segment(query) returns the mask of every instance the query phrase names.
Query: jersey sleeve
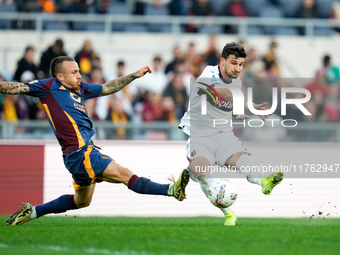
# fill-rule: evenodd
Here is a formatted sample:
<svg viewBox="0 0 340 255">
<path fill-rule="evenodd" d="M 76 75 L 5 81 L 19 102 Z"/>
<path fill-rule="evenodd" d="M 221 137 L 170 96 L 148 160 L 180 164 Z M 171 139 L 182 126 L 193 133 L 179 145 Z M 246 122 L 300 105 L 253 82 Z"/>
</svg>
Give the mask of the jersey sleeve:
<svg viewBox="0 0 340 255">
<path fill-rule="evenodd" d="M 45 83 L 43 81 L 39 80 L 35 80 L 27 83 L 26 83 L 29 87 L 29 93 L 28 91 L 27 95 L 41 98 L 45 96 L 46 93 L 47 92 L 41 89 L 44 85 Z"/>
<path fill-rule="evenodd" d="M 101 94 L 102 90 L 102 86 L 103 85 L 94 83 L 92 84 L 88 84 L 82 83 L 82 84 L 84 91 L 84 100 L 92 98 L 97 97 Z"/>
</svg>

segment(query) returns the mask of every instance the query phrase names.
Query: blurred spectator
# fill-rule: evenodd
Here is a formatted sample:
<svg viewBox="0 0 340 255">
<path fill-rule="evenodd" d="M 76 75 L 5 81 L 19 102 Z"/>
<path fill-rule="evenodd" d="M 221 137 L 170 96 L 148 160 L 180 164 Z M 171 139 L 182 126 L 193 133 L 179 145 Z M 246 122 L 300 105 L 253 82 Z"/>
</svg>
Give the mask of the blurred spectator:
<svg viewBox="0 0 340 255">
<path fill-rule="evenodd" d="M 190 42 L 188 46 L 188 48 L 185 54 L 184 53 L 184 58 L 188 63 L 190 67 L 190 72 L 196 77 L 198 77 L 200 74 L 200 63 L 202 62 L 202 58 L 196 51 L 196 47 L 194 42 Z"/>
<path fill-rule="evenodd" d="M 265 68 L 266 70 L 270 70 L 275 77 L 279 77 L 281 76 L 280 74 L 279 61 L 276 53 L 278 45 L 276 41 L 274 40 L 272 40 L 269 45 L 269 49 L 268 50 L 265 54 L 263 58 L 264 64 L 265 64 Z"/>
<path fill-rule="evenodd" d="M 328 86 L 328 92 L 326 97 L 325 98 L 325 103 L 324 107 L 323 112 L 320 118 L 323 121 L 337 121 L 339 117 L 338 107 L 339 95 L 339 88 L 338 84 L 334 83 Z"/>
<path fill-rule="evenodd" d="M 315 91 L 319 91 L 325 96 L 327 93 L 327 86 L 325 83 L 324 76 L 322 72 L 321 71 L 317 71 L 315 76 L 314 80 L 306 85 L 305 88 L 310 91 L 311 95 L 313 95 Z"/>
<path fill-rule="evenodd" d="M 165 97 L 163 98 L 162 99 L 162 114 L 160 118 L 157 120 L 161 121 L 176 122 L 177 120 L 177 118 L 175 110 L 175 104 L 172 98 L 170 97 Z"/>
<path fill-rule="evenodd" d="M 322 67 L 317 70 L 324 79 L 325 79 L 326 83 L 331 83 L 339 81 L 340 77 L 340 72 L 339 67 L 336 66 L 332 64 L 331 60 L 331 56 L 326 54 L 323 58 L 322 61 Z"/>
<path fill-rule="evenodd" d="M 34 60 L 35 49 L 31 46 L 27 46 L 25 50 L 24 55 L 18 62 L 16 71 L 15 71 L 13 79 L 16 81 L 21 81 L 21 75 L 26 71 L 31 71 L 33 74 L 33 76 L 31 80 L 30 81 L 34 80 L 38 78 L 38 67 L 35 65 Z"/>
<path fill-rule="evenodd" d="M 101 98 L 106 98 L 106 95 L 105 97 L 101 97 L 95 98 L 94 103 L 90 105 L 92 106 L 91 110 L 93 117 L 94 115 L 95 120 L 101 120 L 106 118 L 108 110 L 108 106 L 106 103 L 103 107 L 103 109 L 98 109 L 98 103 Z M 90 77 L 89 83 L 95 83 L 102 84 L 106 82 L 104 79 L 102 69 L 98 67 L 94 67 L 91 72 Z"/>
<path fill-rule="evenodd" d="M 162 115 L 163 114 L 161 102 L 162 97 L 161 96 L 159 93 L 153 91 L 149 91 L 146 95 L 146 100 L 143 104 L 142 115 L 142 120 L 145 121 L 157 121 Z"/>
<path fill-rule="evenodd" d="M 96 2 L 96 12 L 99 13 L 107 13 L 107 10 L 109 5 L 111 1 L 119 1 L 123 2 L 126 0 L 96 0 L 97 4 Z M 136 0 L 132 0 L 134 1 Z"/>
<path fill-rule="evenodd" d="M 312 114 L 310 115 L 303 115 L 303 121 L 307 122 L 311 122 L 316 121 L 316 117 L 317 107 L 315 103 L 313 102 L 315 101 L 310 100 L 310 101 L 304 104 L 304 107 Z"/>
<path fill-rule="evenodd" d="M 103 76 L 103 73 L 101 68 L 99 67 L 94 67 L 91 72 L 90 77 L 89 83 L 95 83 L 102 84 L 106 82 Z"/>
<path fill-rule="evenodd" d="M 173 58 L 171 62 L 166 65 L 165 70 L 165 74 L 168 74 L 169 72 L 174 70 L 174 68 L 175 62 L 179 60 L 182 56 L 182 54 L 179 46 L 176 45 L 173 49 Z"/>
<path fill-rule="evenodd" d="M 93 5 L 94 5 L 95 0 L 55 0 L 55 2 L 56 8 L 58 13 L 88 13 L 89 8 Z"/>
<path fill-rule="evenodd" d="M 190 10 L 189 11 L 188 15 L 193 16 L 215 16 L 215 13 L 209 0 L 195 0 Z M 187 32 L 194 32 L 194 33 L 198 32 L 198 28 L 201 26 L 194 24 L 188 24 L 187 27 Z"/>
<path fill-rule="evenodd" d="M 220 60 L 220 51 L 217 47 L 217 39 L 216 35 L 210 35 L 209 40 L 209 45 L 208 47 L 203 54 L 203 61 L 208 65 L 212 65 L 214 66 L 219 64 Z"/>
<path fill-rule="evenodd" d="M 72 0 L 55 0 L 56 10 L 59 13 L 70 13 L 74 12 L 74 1 Z"/>
<path fill-rule="evenodd" d="M 23 97 L 24 101 L 21 101 L 22 105 L 21 108 L 23 108 L 27 107 L 29 112 L 29 119 L 37 119 L 37 116 L 46 116 L 45 110 L 44 110 L 40 101 L 37 97 L 29 97 L 22 95 L 19 96 Z M 32 81 L 36 78 L 34 74 L 34 73 L 29 70 L 25 70 L 20 77 L 20 82 L 28 82 Z M 24 106 L 23 103 L 27 104 L 27 106 Z M 19 113 L 19 115 L 22 115 L 22 113 Z M 17 111 L 22 112 L 22 110 Z M 24 118 L 27 119 L 27 117 Z"/>
<path fill-rule="evenodd" d="M 75 54 L 75 60 L 78 64 L 80 69 L 80 73 L 83 75 L 83 79 L 88 80 L 93 66 L 93 62 L 98 59 L 98 54 L 93 50 L 93 46 L 91 41 L 89 39 L 85 40 L 81 50 Z"/>
<path fill-rule="evenodd" d="M 322 93 L 322 92 L 318 90 L 314 91 L 314 92 L 310 101 L 315 104 L 315 117 L 314 117 L 316 121 L 320 121 L 320 116 L 322 115 L 325 103 L 325 97 Z"/>
<path fill-rule="evenodd" d="M 177 73 L 174 77 L 173 79 L 168 85 L 163 92 L 163 97 L 170 97 L 173 99 L 175 106 L 176 115 L 178 119 L 182 117 L 185 112 L 186 112 L 187 108 L 188 95 L 185 87 L 183 81 L 183 77 L 181 73 Z"/>
<path fill-rule="evenodd" d="M 16 100 L 18 97 L 18 95 L 7 95 L 3 98 L 2 105 L 1 119 L 3 119 L 10 122 L 14 122 L 18 121 L 18 116 L 16 110 L 16 105 L 15 107 Z"/>
<path fill-rule="evenodd" d="M 123 108 L 126 113 L 130 116 L 134 115 L 133 114 L 132 101 L 132 96 L 130 93 L 129 88 L 130 84 L 114 94 L 114 97 L 117 98 L 122 101 Z M 96 105 L 96 112 L 99 117 L 100 120 L 104 120 L 107 119 L 110 106 L 112 99 L 112 95 L 106 95 L 108 96 L 103 96 L 98 98 Z M 107 80 L 110 80 L 123 77 L 125 74 L 125 62 L 121 60 L 117 62 L 116 69 L 113 75 Z"/>
<path fill-rule="evenodd" d="M 256 75 L 259 71 L 264 69 L 264 63 L 259 57 L 258 52 L 256 48 L 253 47 L 248 50 L 247 51 L 247 57 L 245 61 L 244 67 L 241 73 L 241 75 L 245 78 L 252 78 L 256 76 Z"/>
<path fill-rule="evenodd" d="M 300 5 L 297 9 L 293 17 L 298 18 L 311 19 L 316 18 L 320 18 L 322 17 L 317 7 L 315 0 L 301 0 L 301 4 Z M 305 33 L 305 27 L 298 27 L 298 28 L 300 35 L 304 35 Z"/>
<path fill-rule="evenodd" d="M 62 56 L 66 56 L 66 54 L 64 51 L 63 46 L 63 42 L 61 39 L 57 39 L 53 44 L 53 45 L 48 47 L 43 53 L 40 60 L 40 65 L 39 69 L 43 72 L 42 77 L 42 78 L 46 78 L 50 77 L 49 68 L 50 70 L 50 64 L 55 57 Z"/>
<path fill-rule="evenodd" d="M 96 113 L 95 109 L 97 98 L 93 98 L 85 100 L 85 105 L 87 113 L 91 120 L 99 120 L 99 118 L 97 114 Z"/>
<path fill-rule="evenodd" d="M 43 11 L 49 13 L 54 13 L 56 10 L 56 8 L 53 0 L 40 0 L 38 1 L 40 6 L 41 6 Z"/>
<path fill-rule="evenodd" d="M 108 101 L 110 102 L 109 113 L 106 119 L 107 120 L 109 120 L 118 125 L 121 124 L 126 124 L 130 119 L 130 117 L 128 113 L 124 111 L 123 103 L 121 99 L 117 97 L 113 94 L 110 98 L 112 100 Z M 115 129 L 115 133 L 112 137 L 112 133 L 110 136 L 109 134 L 109 138 L 113 138 L 124 139 L 128 137 L 127 130 L 123 127 L 118 127 Z"/>
<path fill-rule="evenodd" d="M 133 86 L 130 88 L 130 92 L 131 92 L 135 99 L 142 98 L 143 98 L 144 94 L 149 91 L 153 91 L 159 94 L 161 94 L 167 84 L 167 77 L 164 72 L 162 61 L 162 58 L 159 56 L 155 56 L 153 59 L 152 69 L 152 73 L 141 78 L 133 82 Z"/>
<path fill-rule="evenodd" d="M 340 21 L 340 0 L 335 0 L 337 1 L 334 1 L 332 5 L 330 14 L 330 18 L 333 19 Z M 334 27 L 334 31 L 335 30 L 340 33 L 340 27 Z"/>
<path fill-rule="evenodd" d="M 174 71 L 169 72 L 167 76 L 168 78 L 168 83 L 170 83 L 176 75 L 178 73 L 182 74 L 183 79 L 183 83 L 186 89 L 188 95 L 190 94 L 191 86 L 193 85 L 195 78 L 195 77 L 190 70 L 191 70 L 191 66 L 189 61 L 185 59 L 182 58 L 175 62 L 174 69 Z"/>
<path fill-rule="evenodd" d="M 157 8 L 165 7 L 170 8 L 169 3 L 170 5 L 171 0 L 136 0 L 138 1 L 131 1 L 133 2 L 135 2 L 131 5 L 133 5 L 133 14 L 140 15 L 144 15 L 145 13 L 145 6 L 148 4 L 155 6 Z"/>
<path fill-rule="evenodd" d="M 38 2 L 38 0 L 16 0 L 16 2 L 17 10 L 20 12 L 41 12 L 42 9 Z M 24 20 L 20 19 L 15 21 L 15 27 L 19 29 L 34 29 L 35 27 L 35 21 L 31 20 Z"/>
<path fill-rule="evenodd" d="M 223 16 L 242 17 L 247 17 L 248 15 L 246 9 L 246 8 L 244 5 L 243 0 L 232 0 L 226 4 L 222 12 L 221 12 Z M 236 25 L 226 25 L 224 28 L 224 32 L 227 33 L 237 33 L 238 31 L 238 26 Z"/>
<path fill-rule="evenodd" d="M 3 114 L 2 119 L 4 119 L 8 121 L 15 122 L 19 120 L 25 120 L 29 119 L 30 115 L 29 109 L 29 105 L 25 96 L 23 95 L 15 94 L 17 95 L 6 95 L 6 96 L 3 101 Z"/>
<path fill-rule="evenodd" d="M 19 11 L 22 12 L 39 12 L 43 9 L 42 8 L 39 4 L 39 0 L 16 0 L 17 6 Z"/>
<path fill-rule="evenodd" d="M 170 11 L 171 15 L 178 15 L 183 16 L 187 14 L 189 9 L 190 9 L 192 4 L 192 0 L 172 0 L 170 4 Z"/>
<path fill-rule="evenodd" d="M 317 7 L 315 0 L 301 0 L 301 4 L 300 5 L 297 9 L 295 14 L 294 17 L 299 18 L 304 18 L 308 19 L 315 18 L 321 18 L 321 15 Z"/>
<path fill-rule="evenodd" d="M 283 117 L 286 119 L 293 119 L 299 122 L 303 120 L 303 115 L 304 115 L 298 107 L 294 104 L 287 104 L 286 107 L 286 115 Z M 300 93 L 290 93 L 292 94 L 288 94 L 289 99 L 298 98 L 303 98 L 304 96 L 304 94 Z M 281 107 L 280 105 L 280 109 L 281 111 Z M 280 99 L 279 101 L 281 101 Z"/>
</svg>

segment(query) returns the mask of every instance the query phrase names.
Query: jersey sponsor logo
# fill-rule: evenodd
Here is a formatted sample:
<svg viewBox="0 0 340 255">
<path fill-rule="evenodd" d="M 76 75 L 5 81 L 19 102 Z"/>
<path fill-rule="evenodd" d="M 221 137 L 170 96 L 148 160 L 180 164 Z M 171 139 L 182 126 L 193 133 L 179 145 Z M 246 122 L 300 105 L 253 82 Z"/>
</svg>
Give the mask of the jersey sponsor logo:
<svg viewBox="0 0 340 255">
<path fill-rule="evenodd" d="M 80 104 L 74 103 L 74 105 L 75 109 L 76 109 L 85 113 L 86 111 L 86 107 L 85 106 Z"/>
<path fill-rule="evenodd" d="M 79 103 L 81 102 L 81 97 L 77 96 L 75 93 L 71 92 L 70 91 L 70 95 L 72 99 Z"/>
<path fill-rule="evenodd" d="M 213 87 L 216 84 L 213 84 L 209 85 L 201 82 L 197 82 L 200 84 L 208 88 L 204 89 L 206 88 L 197 88 L 199 89 L 197 93 L 198 95 L 202 95 L 204 94 L 208 95 L 207 100 L 209 103 L 210 104 L 220 110 L 229 112 L 232 111 L 233 108 L 231 103 L 230 102 L 226 100 L 221 98 L 217 92 Z"/>
</svg>

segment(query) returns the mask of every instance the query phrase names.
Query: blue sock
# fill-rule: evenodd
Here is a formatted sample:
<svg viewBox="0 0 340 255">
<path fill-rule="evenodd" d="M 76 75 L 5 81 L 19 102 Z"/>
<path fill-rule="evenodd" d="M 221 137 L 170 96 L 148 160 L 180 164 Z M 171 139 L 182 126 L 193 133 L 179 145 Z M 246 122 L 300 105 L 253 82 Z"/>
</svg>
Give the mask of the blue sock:
<svg viewBox="0 0 340 255">
<path fill-rule="evenodd" d="M 137 193 L 143 194 L 147 194 L 162 195 L 168 196 L 168 192 L 169 184 L 160 184 L 153 182 L 149 179 L 143 177 L 139 177 L 135 175 L 133 175 L 129 181 L 128 184 L 128 188 L 132 190 Z"/>
<path fill-rule="evenodd" d="M 44 204 L 35 206 L 36 213 L 37 217 L 38 218 L 44 215 L 52 213 L 59 213 L 64 212 L 68 210 L 72 210 L 77 209 L 77 207 L 74 201 L 74 195 L 63 195 L 56 199 Z"/>
</svg>

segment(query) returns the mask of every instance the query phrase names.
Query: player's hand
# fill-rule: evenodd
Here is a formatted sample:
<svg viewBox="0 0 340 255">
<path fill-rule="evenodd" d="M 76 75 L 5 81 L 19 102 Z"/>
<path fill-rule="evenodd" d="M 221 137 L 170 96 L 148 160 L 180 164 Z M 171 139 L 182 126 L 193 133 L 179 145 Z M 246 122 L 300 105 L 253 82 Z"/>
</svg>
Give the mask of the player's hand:
<svg viewBox="0 0 340 255">
<path fill-rule="evenodd" d="M 152 71 L 151 67 L 147 65 L 148 66 L 145 66 L 140 69 L 136 72 L 136 78 L 138 78 L 142 77 L 147 73 L 152 73 Z"/>
<path fill-rule="evenodd" d="M 246 115 L 242 115 L 237 119 L 241 120 L 246 119 L 251 117 L 247 115 Z"/>
<path fill-rule="evenodd" d="M 264 103 L 258 104 L 253 104 L 254 108 L 257 110 L 267 110 L 269 109 L 263 106 L 267 105 L 267 102 Z M 266 121 L 266 118 L 271 115 L 262 116 L 264 115 L 259 115 L 260 118 L 264 121 Z"/>
</svg>

